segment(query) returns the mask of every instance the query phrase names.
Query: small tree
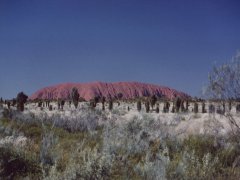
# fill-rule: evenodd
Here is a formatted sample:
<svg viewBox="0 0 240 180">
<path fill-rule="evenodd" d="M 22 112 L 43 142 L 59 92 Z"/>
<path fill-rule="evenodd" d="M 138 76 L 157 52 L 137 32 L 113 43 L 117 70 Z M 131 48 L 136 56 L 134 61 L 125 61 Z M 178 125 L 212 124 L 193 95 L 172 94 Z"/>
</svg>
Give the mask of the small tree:
<svg viewBox="0 0 240 180">
<path fill-rule="evenodd" d="M 47 106 L 49 107 L 49 111 L 52 111 L 53 110 L 52 105 Z"/>
<path fill-rule="evenodd" d="M 177 99 L 175 101 L 175 109 L 178 114 L 179 111 L 181 106 L 181 102 L 182 102 L 180 98 L 178 96 Z"/>
<path fill-rule="evenodd" d="M 103 97 L 101 99 L 102 106 L 102 110 L 105 110 L 105 105 L 106 99 L 107 98 Z"/>
<path fill-rule="evenodd" d="M 210 114 L 215 113 L 215 106 L 212 104 L 210 104 L 208 109 L 210 109 L 208 111 Z"/>
<path fill-rule="evenodd" d="M 221 100 L 224 104 L 224 101 L 231 99 L 236 99 L 234 100 L 240 99 L 240 52 L 238 52 L 237 55 L 232 58 L 232 61 L 229 62 L 219 66 L 214 66 L 212 70 L 209 75 L 209 82 L 207 88 L 205 88 L 205 95 L 209 96 L 211 98 Z M 228 118 L 230 125 L 234 127 L 236 127 L 232 131 L 233 134 L 240 136 L 240 127 L 237 122 L 235 118 L 232 115 L 230 111 L 224 115 Z M 238 110 L 237 106 L 235 110 Z M 231 109 L 231 105 L 230 108 L 228 109 Z"/>
<path fill-rule="evenodd" d="M 236 112 L 239 113 L 240 111 L 240 104 L 237 104 L 236 107 Z"/>
<path fill-rule="evenodd" d="M 6 101 L 8 109 L 10 110 L 10 101 Z"/>
<path fill-rule="evenodd" d="M 230 99 L 228 103 L 228 110 L 231 111 L 232 107 L 232 103 Z"/>
<path fill-rule="evenodd" d="M 62 111 L 65 103 L 65 101 L 63 100 L 61 100 L 61 109 Z"/>
<path fill-rule="evenodd" d="M 170 104 L 167 100 L 164 104 L 163 111 L 165 113 L 169 112 Z"/>
<path fill-rule="evenodd" d="M 38 107 L 42 107 L 42 101 L 39 101 L 38 103 Z"/>
<path fill-rule="evenodd" d="M 95 109 L 96 105 L 96 103 L 94 99 L 91 99 L 90 102 L 90 106 L 92 110 Z"/>
<path fill-rule="evenodd" d="M 141 109 L 141 101 L 139 99 L 137 102 L 137 109 L 140 113 Z"/>
<path fill-rule="evenodd" d="M 22 92 L 21 92 L 17 94 L 17 99 L 16 97 L 17 105 L 17 109 L 20 111 L 24 111 L 24 104 L 27 102 L 28 96 L 26 95 Z"/>
<path fill-rule="evenodd" d="M 94 99 L 93 99 L 95 104 L 98 105 L 96 104 L 100 101 L 100 97 L 99 96 L 95 96 Z"/>
<path fill-rule="evenodd" d="M 79 98 L 80 96 L 78 92 L 78 89 L 75 87 L 73 87 L 71 91 L 71 98 L 74 105 L 77 110 Z"/>
<path fill-rule="evenodd" d="M 185 101 L 181 100 L 181 105 L 180 106 L 181 112 L 185 112 L 186 110 L 186 108 L 184 106 L 184 102 Z"/>
<path fill-rule="evenodd" d="M 150 105 L 149 101 L 146 101 L 145 106 L 147 114 L 148 112 L 149 114 L 150 109 Z"/>
<path fill-rule="evenodd" d="M 61 108 L 61 100 L 59 98 L 57 102 L 58 104 L 58 110 L 62 109 Z"/>
<path fill-rule="evenodd" d="M 186 111 L 190 110 L 189 109 L 189 101 L 187 99 L 186 104 Z"/>
<path fill-rule="evenodd" d="M 228 63 L 226 63 L 217 67 L 218 66 L 214 66 L 212 70 L 209 74 L 209 81 L 208 85 L 206 89 L 205 95 L 209 96 L 211 98 L 223 100 L 234 99 L 239 99 L 240 97 L 240 53 L 239 53 Z"/>
<path fill-rule="evenodd" d="M 109 110 L 111 111 L 113 108 L 113 102 L 111 98 L 109 101 Z"/>
<path fill-rule="evenodd" d="M 196 102 L 194 102 L 194 110 L 193 108 L 194 113 L 198 113 L 198 103 Z"/>
<path fill-rule="evenodd" d="M 222 108 L 223 111 L 223 115 L 225 113 L 226 109 L 225 102 L 223 102 L 222 107 L 223 105 L 223 110 Z"/>
<path fill-rule="evenodd" d="M 206 103 L 202 102 L 202 113 L 206 113 L 205 104 Z"/>
<path fill-rule="evenodd" d="M 151 108 L 153 109 L 157 101 L 157 97 L 154 95 L 152 95 L 150 99 Z"/>
<path fill-rule="evenodd" d="M 117 96 L 118 100 L 121 100 L 123 96 L 123 94 L 122 93 L 118 93 Z"/>
<path fill-rule="evenodd" d="M 175 113 L 176 111 L 175 102 L 174 104 L 173 102 L 172 111 L 170 112 Z"/>
</svg>

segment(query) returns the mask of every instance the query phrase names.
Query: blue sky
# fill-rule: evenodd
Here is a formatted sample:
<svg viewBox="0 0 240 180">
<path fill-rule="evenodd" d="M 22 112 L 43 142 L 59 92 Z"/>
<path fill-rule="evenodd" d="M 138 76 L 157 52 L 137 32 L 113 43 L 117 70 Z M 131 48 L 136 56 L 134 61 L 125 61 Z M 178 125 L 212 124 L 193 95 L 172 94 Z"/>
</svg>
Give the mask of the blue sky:
<svg viewBox="0 0 240 180">
<path fill-rule="evenodd" d="M 207 81 L 208 73 L 215 62 L 219 64 L 228 60 L 240 49 L 240 0 L 131 0 L 14 0 L 0 0 L 0 96 L 7 98 L 15 97 L 18 91 L 23 91 L 30 95 L 39 88 L 64 82 L 78 82 L 101 81 L 113 82 L 118 81 L 134 81 L 147 82 L 171 87 L 188 93 L 194 96 L 199 96 L 202 87 Z"/>
</svg>

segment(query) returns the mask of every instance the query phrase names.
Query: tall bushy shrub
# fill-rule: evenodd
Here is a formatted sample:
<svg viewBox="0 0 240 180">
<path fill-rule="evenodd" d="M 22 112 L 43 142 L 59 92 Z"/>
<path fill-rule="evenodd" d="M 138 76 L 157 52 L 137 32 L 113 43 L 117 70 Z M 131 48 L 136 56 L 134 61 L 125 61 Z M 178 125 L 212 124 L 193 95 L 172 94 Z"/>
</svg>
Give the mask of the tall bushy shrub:
<svg viewBox="0 0 240 180">
<path fill-rule="evenodd" d="M 231 111 L 232 107 L 232 103 L 230 99 L 228 103 L 228 110 Z"/>
<path fill-rule="evenodd" d="M 194 113 L 198 113 L 198 103 L 196 102 L 194 102 L 194 110 L 193 108 Z"/>
<path fill-rule="evenodd" d="M 95 96 L 94 99 L 93 99 L 95 104 L 98 105 L 96 104 L 100 101 L 100 97 L 99 96 Z"/>
<path fill-rule="evenodd" d="M 151 96 L 150 100 L 151 108 L 153 109 L 157 101 L 157 97 L 154 95 L 152 96 Z"/>
<path fill-rule="evenodd" d="M 57 104 L 58 102 L 58 110 L 60 110 L 61 106 L 61 99 L 58 99 Z"/>
<path fill-rule="evenodd" d="M 202 102 L 202 113 L 206 113 L 205 104 L 206 103 Z"/>
<path fill-rule="evenodd" d="M 62 111 L 65 103 L 65 101 L 63 100 L 61 100 L 61 109 Z"/>
<path fill-rule="evenodd" d="M 140 113 L 141 109 L 141 101 L 139 99 L 137 102 L 137 109 Z"/>
<path fill-rule="evenodd" d="M 145 106 L 147 114 L 148 112 L 149 114 L 150 109 L 150 105 L 149 101 L 146 101 Z"/>
<path fill-rule="evenodd" d="M 184 106 L 184 101 L 182 99 L 180 107 L 181 111 L 181 112 L 185 112 L 186 110 L 186 108 Z"/>
<path fill-rule="evenodd" d="M 102 106 L 102 110 L 105 110 L 105 103 L 106 99 L 107 98 L 103 97 L 101 99 Z"/>
<path fill-rule="evenodd" d="M 27 101 L 28 96 L 26 95 L 22 92 L 21 92 L 17 94 L 17 99 L 16 97 L 17 105 L 17 109 L 20 111 L 24 111 L 24 105 Z"/>
<path fill-rule="evenodd" d="M 170 112 L 175 113 L 176 111 L 175 103 L 173 101 L 172 111 Z"/>
<path fill-rule="evenodd" d="M 209 107 L 209 113 L 215 113 L 215 106 L 212 104 L 210 104 Z"/>
<path fill-rule="evenodd" d="M 178 97 L 175 101 L 175 106 L 176 110 L 175 108 L 176 112 L 179 112 L 181 106 L 181 102 L 182 102 L 180 98 Z"/>
<path fill-rule="evenodd" d="M 236 112 L 239 113 L 240 111 L 240 104 L 237 104 L 236 107 Z"/>
<path fill-rule="evenodd" d="M 91 109 L 95 109 L 96 105 L 97 105 L 94 99 L 91 99 L 90 101 L 90 105 Z"/>
<path fill-rule="evenodd" d="M 123 94 L 122 93 L 118 93 L 117 96 L 118 100 L 121 100 L 123 96 Z"/>
<path fill-rule="evenodd" d="M 190 110 L 189 109 L 189 101 L 187 99 L 186 104 L 186 111 Z"/>
<path fill-rule="evenodd" d="M 38 107 L 42 107 L 42 101 L 39 101 L 38 103 Z"/>
<path fill-rule="evenodd" d="M 74 105 L 77 110 L 79 98 L 80 96 L 78 92 L 78 90 L 75 86 L 74 88 L 72 88 L 71 94 L 71 98 Z"/>
<path fill-rule="evenodd" d="M 113 102 L 111 98 L 109 101 L 109 110 L 111 111 L 113 108 Z"/>
<path fill-rule="evenodd" d="M 164 104 L 163 111 L 165 113 L 169 112 L 170 104 L 169 102 L 165 102 Z"/>
</svg>

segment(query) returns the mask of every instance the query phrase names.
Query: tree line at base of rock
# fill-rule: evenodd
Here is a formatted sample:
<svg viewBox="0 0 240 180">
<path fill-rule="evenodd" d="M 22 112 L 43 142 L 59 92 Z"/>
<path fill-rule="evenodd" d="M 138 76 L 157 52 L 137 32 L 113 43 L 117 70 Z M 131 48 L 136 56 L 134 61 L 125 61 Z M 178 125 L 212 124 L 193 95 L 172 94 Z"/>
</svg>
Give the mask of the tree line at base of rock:
<svg viewBox="0 0 240 180">
<path fill-rule="evenodd" d="M 207 113 L 205 102 L 204 100 L 200 100 L 182 99 L 178 97 L 172 101 L 172 108 L 169 101 L 165 100 L 164 99 L 162 112 L 165 113 L 173 112 L 171 113 L 188 112 L 189 110 L 190 102 L 193 103 L 193 107 L 192 112 L 199 113 L 199 103 L 201 103 L 201 113 Z M 145 110 L 148 114 L 150 111 L 155 111 L 156 113 L 160 112 L 159 102 L 156 96 L 154 94 L 153 96 L 135 100 L 137 104 L 137 110 L 140 112 L 142 109 L 142 102 L 145 106 Z M 11 101 L 7 100 L 3 101 L 0 97 L 0 104 L 6 104 L 8 108 L 17 105 L 17 110 L 24 111 L 24 104 L 27 102 L 28 96 L 22 92 L 18 93 L 16 98 L 12 99 Z M 98 103 L 102 103 L 102 110 L 105 110 L 105 103 L 108 102 L 108 109 L 111 110 L 113 109 L 113 103 L 116 101 L 119 107 L 120 103 L 121 97 L 120 93 L 117 100 L 109 98 L 107 102 L 106 99 L 107 98 L 98 96 L 95 97 L 89 101 L 89 105 L 91 109 L 95 109 Z M 232 110 L 232 104 L 233 100 L 229 100 L 229 101 L 221 103 L 221 108 L 219 104 L 216 108 L 213 104 L 209 104 L 208 109 L 208 113 L 213 113 L 224 114 L 226 111 L 226 103 L 228 103 L 228 110 Z M 70 108 L 72 103 L 77 110 L 78 104 L 80 100 L 80 95 L 78 92 L 77 88 L 74 87 L 71 91 L 70 96 L 68 101 Z M 36 100 L 32 102 L 36 102 L 39 108 L 47 107 L 50 111 L 53 110 L 53 106 L 50 104 L 51 100 Z M 58 109 L 62 111 L 66 101 L 67 100 L 59 99 L 57 101 Z M 240 104 L 236 104 L 236 112 L 240 112 Z M 128 111 L 130 111 L 130 107 L 128 105 Z"/>
</svg>

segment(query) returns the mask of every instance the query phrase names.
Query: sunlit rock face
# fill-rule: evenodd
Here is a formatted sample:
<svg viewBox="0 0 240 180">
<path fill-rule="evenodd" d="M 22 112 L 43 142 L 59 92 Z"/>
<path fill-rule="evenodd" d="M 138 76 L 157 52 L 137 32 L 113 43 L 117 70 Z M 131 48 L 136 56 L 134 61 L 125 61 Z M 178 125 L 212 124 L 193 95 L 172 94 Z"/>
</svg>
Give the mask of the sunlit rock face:
<svg viewBox="0 0 240 180">
<path fill-rule="evenodd" d="M 97 82 L 92 82 L 90 83 L 65 83 L 47 87 L 41 89 L 34 93 L 30 98 L 31 100 L 38 99 L 69 99 L 72 88 L 75 87 L 78 89 L 80 96 L 86 100 L 92 99 L 97 96 L 109 98 L 116 98 L 120 94 L 122 94 L 122 99 L 133 99 L 139 97 L 156 95 L 158 97 L 164 97 L 168 99 L 172 99 L 176 97 L 187 98 L 191 97 L 185 93 L 167 87 L 156 85 L 146 83 L 134 82 L 117 82 L 113 83 Z"/>
</svg>

